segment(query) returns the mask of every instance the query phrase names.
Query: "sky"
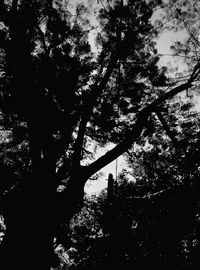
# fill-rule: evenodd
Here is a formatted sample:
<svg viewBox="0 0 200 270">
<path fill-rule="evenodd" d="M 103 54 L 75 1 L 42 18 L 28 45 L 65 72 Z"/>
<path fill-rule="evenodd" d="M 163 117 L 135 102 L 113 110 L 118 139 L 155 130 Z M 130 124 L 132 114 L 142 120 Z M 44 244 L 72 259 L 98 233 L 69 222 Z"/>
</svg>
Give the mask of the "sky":
<svg viewBox="0 0 200 270">
<path fill-rule="evenodd" d="M 165 31 L 159 38 L 156 46 L 159 54 L 164 55 L 161 57 L 160 64 L 165 65 L 171 64 L 173 66 L 177 66 L 179 70 L 183 69 L 184 65 L 182 59 L 170 56 L 172 53 L 170 46 L 176 41 L 182 41 L 185 37 L 185 31 L 174 32 L 170 31 Z M 122 169 L 127 167 L 123 156 L 120 156 L 119 158 L 108 165 L 100 171 L 103 172 L 103 176 L 99 179 L 95 181 L 87 181 L 85 188 L 86 193 L 91 194 L 98 193 L 107 186 L 107 182 L 108 174 L 112 173 L 115 179 L 116 173 L 120 173 Z M 96 12 L 98 8 L 103 7 L 100 0 L 98 5 L 96 0 L 70 0 L 70 4 L 74 5 L 78 3 L 83 3 L 91 8 L 91 15 L 94 19 L 93 22 L 94 26 L 96 23 L 95 18 Z M 95 50 L 94 40 L 95 34 L 95 30 L 90 32 L 90 40 L 92 48 Z M 97 153 L 96 158 L 102 155 L 113 147 L 111 144 L 110 146 L 103 150 L 102 149 Z M 196 99 L 196 108 L 200 110 L 200 104 L 199 99 Z M 160 16 L 158 13 L 155 17 L 155 19 Z"/>
<path fill-rule="evenodd" d="M 116 173 L 120 173 L 126 166 L 123 156 L 119 156 L 117 160 L 115 160 L 103 168 L 100 172 L 103 173 L 102 177 L 95 181 L 88 181 L 86 184 L 85 188 L 85 192 L 88 194 L 93 194 L 98 193 L 107 186 L 107 182 L 108 176 L 111 172 L 112 173 L 114 178 L 116 178 Z M 97 10 L 102 7 L 101 3 L 97 4 L 97 0 L 70 0 L 70 4 L 72 8 L 72 10 L 74 6 L 79 3 L 83 3 L 90 8 L 91 12 L 91 17 L 94 17 L 93 18 L 92 22 L 95 27 L 97 24 L 95 18 Z M 92 50 L 96 50 L 94 43 L 95 36 L 96 34 L 96 30 L 92 31 L 90 31 L 89 37 Z M 109 150 L 115 146 L 111 143 L 110 145 L 105 148 L 107 149 L 100 149 L 96 155 L 95 157 L 96 159 L 107 152 Z"/>
<path fill-rule="evenodd" d="M 85 188 L 85 192 L 89 194 L 93 194 L 98 193 L 107 186 L 107 182 L 108 176 L 110 173 L 113 174 L 114 179 L 116 179 L 116 175 L 122 171 L 123 169 L 127 167 L 126 163 L 122 155 L 115 160 L 103 168 L 103 169 L 99 171 L 104 174 L 98 180 L 92 181 L 87 181 Z M 114 145 L 110 144 L 111 145 L 105 148 L 107 149 L 102 149 L 99 151 L 98 152 L 95 158 L 98 158 L 112 148 L 113 148 Z"/>
</svg>

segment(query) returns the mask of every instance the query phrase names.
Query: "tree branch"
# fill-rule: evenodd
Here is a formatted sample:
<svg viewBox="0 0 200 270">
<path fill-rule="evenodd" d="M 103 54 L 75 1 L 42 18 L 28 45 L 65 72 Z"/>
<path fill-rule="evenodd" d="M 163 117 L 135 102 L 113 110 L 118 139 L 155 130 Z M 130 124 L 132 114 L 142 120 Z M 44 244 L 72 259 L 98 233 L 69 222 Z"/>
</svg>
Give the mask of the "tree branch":
<svg viewBox="0 0 200 270">
<path fill-rule="evenodd" d="M 50 56 L 49 55 L 47 46 L 45 40 L 44 34 L 41 29 L 39 25 L 37 25 L 37 27 L 41 40 L 42 44 L 46 57 Z"/>
<path fill-rule="evenodd" d="M 78 136 L 75 145 L 74 157 L 72 166 L 75 170 L 76 171 L 78 165 L 80 165 L 81 154 L 86 128 L 88 122 L 94 105 L 94 103 L 99 95 L 105 88 L 114 68 L 117 59 L 115 55 L 112 55 L 106 71 L 100 83 L 96 82 L 92 88 L 94 89 L 91 94 L 83 108 L 82 118 L 81 119 L 79 127 Z"/>
<path fill-rule="evenodd" d="M 163 116 L 159 108 L 155 111 L 155 112 L 164 129 L 167 134 L 171 140 L 175 148 L 177 147 L 178 143 L 174 134 L 171 130 Z"/>
<path fill-rule="evenodd" d="M 128 149 L 130 148 L 133 143 L 140 135 L 144 127 L 146 122 L 149 115 L 149 113 L 144 110 L 144 111 L 140 113 L 136 122 L 133 126 L 132 129 L 127 132 L 124 139 L 116 146 L 91 164 L 87 166 L 85 166 L 86 174 L 88 174 L 88 178 L 89 177 L 102 168 L 114 160 L 121 155 Z"/>
<path fill-rule="evenodd" d="M 121 155 L 131 147 L 131 146 L 134 142 L 140 135 L 143 129 L 150 114 L 156 110 L 158 105 L 170 98 L 192 86 L 192 83 L 191 78 L 184 84 L 182 84 L 176 87 L 170 91 L 164 94 L 156 100 L 142 110 L 139 114 L 138 118 L 136 122 L 130 130 L 126 133 L 125 138 L 119 144 L 109 151 L 104 155 L 89 165 L 84 167 L 85 172 L 88 177 L 88 178 L 96 172 L 104 167 Z"/>
<path fill-rule="evenodd" d="M 87 115 L 83 115 L 81 119 L 78 134 L 78 136 L 75 143 L 74 153 L 72 167 L 72 174 L 80 165 L 81 155 L 83 146 L 84 138 L 85 133 L 88 120 L 88 119 Z"/>
<path fill-rule="evenodd" d="M 92 90 L 90 97 L 88 98 L 84 108 L 84 112 L 88 112 L 89 115 L 90 111 L 93 107 L 97 97 L 98 97 L 99 93 L 101 93 L 107 84 L 110 77 L 113 71 L 115 65 L 117 61 L 117 57 L 115 53 L 114 52 L 111 56 L 110 62 L 107 67 L 106 71 L 102 79 L 98 85 L 98 80 L 92 87 L 91 86 Z"/>
<path fill-rule="evenodd" d="M 166 194 L 166 192 L 172 190 L 172 187 L 168 187 L 168 188 L 158 191 L 154 193 L 149 193 L 143 196 L 130 196 L 126 199 L 134 199 L 138 200 L 136 199 L 142 200 L 146 200 L 147 198 L 147 200 L 151 199 L 155 197 L 157 197 L 161 195 Z"/>
</svg>

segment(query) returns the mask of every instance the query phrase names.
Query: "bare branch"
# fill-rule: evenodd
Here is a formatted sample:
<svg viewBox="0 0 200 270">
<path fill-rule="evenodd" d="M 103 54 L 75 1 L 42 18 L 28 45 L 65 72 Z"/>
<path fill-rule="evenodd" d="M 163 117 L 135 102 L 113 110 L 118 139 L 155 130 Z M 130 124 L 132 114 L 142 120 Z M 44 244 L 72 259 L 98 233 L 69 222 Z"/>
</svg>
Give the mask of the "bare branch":
<svg viewBox="0 0 200 270">
<path fill-rule="evenodd" d="M 152 198 L 157 197 L 166 193 L 167 191 L 172 190 L 172 187 L 169 187 L 167 188 L 154 193 L 148 193 L 147 195 L 141 196 L 131 196 L 127 198 L 127 199 L 146 200 L 146 199 L 148 200 Z"/>
<path fill-rule="evenodd" d="M 179 57 L 192 59 L 196 59 L 196 57 L 192 56 L 188 56 L 177 54 L 159 54 L 159 56 L 166 56 Z"/>
</svg>

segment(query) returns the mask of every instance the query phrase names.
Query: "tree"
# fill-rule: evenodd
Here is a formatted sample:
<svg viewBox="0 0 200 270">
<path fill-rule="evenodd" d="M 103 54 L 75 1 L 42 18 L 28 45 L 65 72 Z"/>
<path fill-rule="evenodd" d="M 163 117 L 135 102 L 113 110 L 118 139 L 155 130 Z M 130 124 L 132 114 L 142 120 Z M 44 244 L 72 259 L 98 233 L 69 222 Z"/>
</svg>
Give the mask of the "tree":
<svg viewBox="0 0 200 270">
<path fill-rule="evenodd" d="M 74 264 L 72 270 L 75 264 L 77 269 L 98 269 L 107 268 L 111 263 L 114 268 L 118 265 L 123 266 L 127 269 L 152 269 L 152 267 L 166 269 L 175 265 L 177 269 L 198 269 L 199 265 L 199 258 L 196 256 L 199 251 L 199 222 L 197 218 L 199 214 L 199 196 L 195 198 L 195 187 L 181 185 L 164 189 L 155 193 L 153 185 L 150 193 L 146 194 L 146 181 L 141 184 L 135 183 L 125 178 L 122 174 L 118 179 L 110 210 L 108 207 L 107 195 L 105 190 L 97 197 L 85 200 L 85 205 L 72 221 L 71 225 L 72 235 L 71 233 L 72 240 L 71 249 L 66 250 Z"/>
<path fill-rule="evenodd" d="M 3 192 L 4 209 L 3 213 L 6 225 L 6 233 L 1 248 L 2 258 L 6 258 L 12 253 L 12 260 L 6 261 L 6 269 L 16 268 L 25 269 L 30 264 L 34 268 L 48 269 L 57 262 L 54 252 L 54 245 L 62 241 L 63 227 L 79 209 L 83 200 L 85 182 L 96 172 L 129 149 L 142 133 L 150 116 L 154 112 L 168 99 L 179 93 L 192 87 L 199 77 L 199 61 L 195 62 L 192 72 L 183 83 L 170 84 L 165 75 L 165 68 L 158 69 L 159 57 L 155 48 L 155 39 L 159 31 L 151 25 L 150 19 L 155 8 L 161 3 L 157 1 L 126 1 L 113 1 L 111 5 L 99 11 L 100 31 L 97 36 L 97 42 L 99 49 L 96 54 L 91 52 L 88 40 L 88 34 L 91 29 L 86 8 L 82 5 L 77 5 L 76 14 L 69 13 L 68 2 L 12 0 L 14 1 L 2 1 L 0 5 L 1 33 L 1 100 L 2 124 L 10 129 L 17 148 L 23 144 L 27 154 L 23 155 L 22 164 L 25 159 L 28 167 L 22 166 L 22 170 L 17 176 L 14 169 L 11 179 L 16 179 L 16 188 L 6 187 Z M 100 143 L 115 142 L 116 146 L 103 156 L 87 165 L 81 164 L 85 157 L 92 156 L 88 151 L 88 147 L 91 142 Z M 169 90 L 165 93 L 166 83 Z"/>
</svg>

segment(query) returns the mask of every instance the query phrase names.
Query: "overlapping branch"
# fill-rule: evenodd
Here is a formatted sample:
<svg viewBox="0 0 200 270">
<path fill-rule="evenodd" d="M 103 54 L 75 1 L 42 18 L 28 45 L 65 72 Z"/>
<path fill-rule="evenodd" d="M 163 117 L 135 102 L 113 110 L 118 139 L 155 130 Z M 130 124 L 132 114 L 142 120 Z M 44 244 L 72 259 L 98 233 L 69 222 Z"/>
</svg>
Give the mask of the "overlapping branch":
<svg viewBox="0 0 200 270">
<path fill-rule="evenodd" d="M 200 72 L 199 65 L 199 64 L 195 66 L 195 67 L 192 74 L 186 83 L 180 85 L 174 88 L 161 96 L 153 102 L 145 107 L 139 114 L 137 120 L 130 130 L 125 134 L 124 138 L 119 144 L 95 161 L 89 165 L 85 167 L 85 170 L 88 177 L 89 177 L 96 172 L 114 160 L 128 150 L 139 136 L 142 132 L 147 120 L 151 113 L 157 111 L 157 106 L 161 104 L 166 101 L 166 100 L 171 98 L 177 94 L 192 87 L 192 84 L 198 76 Z"/>
</svg>

